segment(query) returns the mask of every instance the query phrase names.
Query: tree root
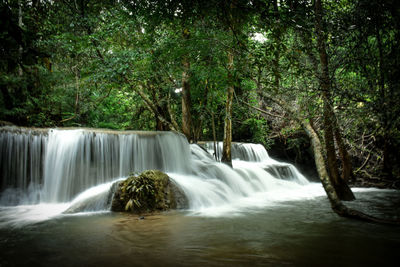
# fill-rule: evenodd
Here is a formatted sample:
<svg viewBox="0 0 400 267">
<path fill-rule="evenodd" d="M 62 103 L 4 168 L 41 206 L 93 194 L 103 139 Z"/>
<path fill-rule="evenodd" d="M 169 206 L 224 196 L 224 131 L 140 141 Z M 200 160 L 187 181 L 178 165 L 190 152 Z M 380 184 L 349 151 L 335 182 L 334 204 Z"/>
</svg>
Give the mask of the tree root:
<svg viewBox="0 0 400 267">
<path fill-rule="evenodd" d="M 393 220 L 380 218 L 366 214 L 360 211 L 349 208 L 342 204 L 331 208 L 335 213 L 342 217 L 343 217 L 370 222 L 382 224 L 393 225 L 400 225 L 400 220 Z"/>
</svg>

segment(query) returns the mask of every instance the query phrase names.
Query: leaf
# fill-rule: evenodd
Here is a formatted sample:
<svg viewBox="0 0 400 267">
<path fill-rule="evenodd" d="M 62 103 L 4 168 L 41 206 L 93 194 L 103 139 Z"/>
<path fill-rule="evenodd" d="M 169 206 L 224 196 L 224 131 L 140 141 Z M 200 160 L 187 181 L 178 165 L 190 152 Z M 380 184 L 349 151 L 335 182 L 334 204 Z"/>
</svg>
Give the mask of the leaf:
<svg viewBox="0 0 400 267">
<path fill-rule="evenodd" d="M 132 212 L 133 208 L 132 210 L 133 206 L 133 203 L 131 198 L 127 203 L 125 207 L 125 211 L 127 211 L 131 210 Z"/>
<path fill-rule="evenodd" d="M 135 204 L 137 207 L 141 207 L 141 205 L 139 201 L 135 199 L 133 200 Z"/>
</svg>

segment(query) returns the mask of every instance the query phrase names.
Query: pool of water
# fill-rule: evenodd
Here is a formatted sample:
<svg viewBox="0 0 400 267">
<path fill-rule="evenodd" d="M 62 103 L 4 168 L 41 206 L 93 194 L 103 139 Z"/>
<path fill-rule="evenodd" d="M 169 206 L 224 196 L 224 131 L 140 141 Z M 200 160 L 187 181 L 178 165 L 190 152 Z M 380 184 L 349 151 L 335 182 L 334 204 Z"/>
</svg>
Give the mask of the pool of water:
<svg viewBox="0 0 400 267">
<path fill-rule="evenodd" d="M 28 208 L 0 208 L 0 266 L 243 266 L 398 266 L 398 254 L 400 246 L 400 227 L 368 223 L 342 218 L 333 213 L 325 196 L 318 196 L 311 198 L 299 199 L 277 202 L 272 205 L 247 207 L 231 214 L 227 212 L 214 216 L 188 211 L 175 211 L 146 216 L 140 220 L 137 215 L 107 212 L 66 215 L 32 218 L 36 214 Z M 374 215 L 400 219 L 400 192 L 395 190 L 355 189 L 355 193 L 358 200 L 348 205 Z"/>
</svg>

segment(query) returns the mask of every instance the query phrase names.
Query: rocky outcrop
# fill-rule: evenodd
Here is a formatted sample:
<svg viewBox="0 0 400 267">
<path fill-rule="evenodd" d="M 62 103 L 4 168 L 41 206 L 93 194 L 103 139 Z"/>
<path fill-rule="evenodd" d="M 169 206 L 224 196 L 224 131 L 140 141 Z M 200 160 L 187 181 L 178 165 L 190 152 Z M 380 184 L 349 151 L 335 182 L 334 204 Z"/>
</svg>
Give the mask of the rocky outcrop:
<svg viewBox="0 0 400 267">
<path fill-rule="evenodd" d="M 113 211 L 124 211 L 136 213 L 152 212 L 157 211 L 163 211 L 173 209 L 181 209 L 187 207 L 187 199 L 182 190 L 171 180 L 167 174 L 157 170 L 148 170 L 137 176 L 131 176 L 119 183 L 113 198 L 111 209 Z"/>
</svg>

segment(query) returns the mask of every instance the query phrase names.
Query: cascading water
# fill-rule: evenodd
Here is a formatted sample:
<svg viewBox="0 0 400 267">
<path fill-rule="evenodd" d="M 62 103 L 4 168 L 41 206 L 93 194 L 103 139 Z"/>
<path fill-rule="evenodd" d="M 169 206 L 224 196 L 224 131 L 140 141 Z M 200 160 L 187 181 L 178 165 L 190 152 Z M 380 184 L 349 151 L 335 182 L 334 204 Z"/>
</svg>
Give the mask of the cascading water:
<svg viewBox="0 0 400 267">
<path fill-rule="evenodd" d="M 43 173 L 44 152 L 46 148 L 48 137 L 45 133 L 45 131 L 24 129 L 18 128 L 2 127 L 0 130 L 0 173 L 1 177 L 0 184 L 0 192 L 2 191 L 0 200 L 0 204 L 21 203 L 30 203 L 37 202 L 39 198 L 37 193 Z"/>
<path fill-rule="evenodd" d="M 232 149 L 233 167 L 236 169 L 242 167 L 250 167 L 261 168 L 269 172 L 276 178 L 287 180 L 291 180 L 301 184 L 308 184 L 308 180 L 291 164 L 283 162 L 280 162 L 269 157 L 268 153 L 265 149 L 261 144 L 241 143 L 232 143 Z M 215 155 L 214 146 L 213 142 L 207 142 L 203 144 L 203 145 L 210 155 Z M 222 155 L 222 142 L 218 142 L 216 148 L 217 146 L 217 155 Z"/>
<path fill-rule="evenodd" d="M 296 170 L 295 166 L 285 163 L 281 163 L 270 158 L 263 145 L 249 144 L 241 144 L 237 143 L 232 146 L 232 154 L 237 156 L 233 161 L 233 168 L 214 160 L 212 150 L 206 151 L 198 145 L 191 145 L 192 157 L 192 175 L 187 175 L 168 173 L 183 189 L 188 197 L 190 205 L 190 209 L 197 213 L 209 215 L 218 215 L 222 213 L 230 212 L 247 205 L 265 205 L 267 201 L 296 197 L 292 190 L 300 190 L 303 185 L 309 184 L 308 180 Z M 274 172 L 278 173 L 282 167 L 286 171 L 285 175 L 274 175 Z M 255 161 L 249 161 L 241 160 L 238 156 L 241 156 L 245 159 Z M 311 193 L 303 191 L 302 196 Z M 211 147 L 211 145 L 206 144 L 207 149 Z"/>
<path fill-rule="evenodd" d="M 108 182 L 119 177 L 127 176 L 132 172 L 139 172 L 149 169 L 157 169 L 167 172 L 187 172 L 189 153 L 185 139 L 181 136 L 166 132 L 160 133 L 142 133 L 120 134 L 97 132 L 90 132 L 83 130 L 72 130 L 66 131 L 52 130 L 49 134 L 48 148 L 45 157 L 44 179 L 42 197 L 44 201 L 51 202 L 69 201 L 80 192 L 93 186 Z"/>
<path fill-rule="evenodd" d="M 166 172 L 180 186 L 187 196 L 189 203 L 189 209 L 197 213 L 214 215 L 222 210 L 228 211 L 243 206 L 265 205 L 269 201 L 294 197 L 308 181 L 290 164 L 278 162 L 270 158 L 262 145 L 235 143 L 232 148 L 233 159 L 233 168 L 214 160 L 211 149 L 212 144 L 205 144 L 210 153 L 197 145 L 189 145 L 186 139 L 181 135 L 170 132 L 124 132 L 88 129 L 62 130 L 51 129 L 47 130 L 32 130 L 17 128 L 0 128 L 0 172 L 2 176 L 0 205 L 50 203 L 63 203 L 70 202 L 68 212 L 107 209 L 110 188 L 113 182 L 132 173 L 150 169 L 156 169 Z M 311 192 L 302 192 L 303 197 Z"/>
<path fill-rule="evenodd" d="M 35 131 L 11 128 L 7 128 L 0 131 L 0 147 L 1 157 L 0 172 L 2 176 L 1 188 L 3 191 L 0 204 L 31 204 L 39 202 L 53 203 L 68 202 L 84 190 L 128 175 L 133 172 L 139 172 L 149 169 L 158 169 L 165 172 L 184 173 L 189 172 L 189 165 L 190 151 L 186 139 L 180 135 L 169 132 L 122 132 L 78 129 L 80 130 L 47 130 Z M 17 192 L 36 196 L 34 197 L 21 197 L 17 199 L 9 197 Z M 32 187 L 36 190 L 28 190 Z"/>
<path fill-rule="evenodd" d="M 259 162 L 264 161 L 270 159 L 268 154 L 264 147 L 260 144 L 242 143 L 233 142 L 231 151 L 232 155 L 232 159 L 243 160 L 241 161 Z M 202 144 L 204 147 L 210 154 L 215 156 L 214 146 L 214 142 L 206 142 Z M 223 143 L 221 142 L 216 142 L 216 149 L 217 147 L 216 153 L 217 159 L 220 160 L 220 155 L 222 155 Z"/>
</svg>

